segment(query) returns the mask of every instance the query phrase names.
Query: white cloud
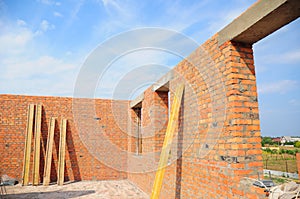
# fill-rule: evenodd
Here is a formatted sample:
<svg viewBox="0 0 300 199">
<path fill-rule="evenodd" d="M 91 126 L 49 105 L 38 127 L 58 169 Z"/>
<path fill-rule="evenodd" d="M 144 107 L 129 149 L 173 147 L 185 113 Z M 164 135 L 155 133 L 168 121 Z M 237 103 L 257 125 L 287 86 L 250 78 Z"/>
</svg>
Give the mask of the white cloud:
<svg viewBox="0 0 300 199">
<path fill-rule="evenodd" d="M 76 64 L 76 62 L 70 63 L 60 59 L 50 56 L 41 56 L 35 58 L 27 59 L 29 58 L 17 59 L 12 59 L 8 62 L 4 63 L 0 61 L 1 69 L 0 79 L 2 83 L 3 82 L 0 86 L 0 92 L 33 95 L 53 95 L 72 96 L 74 85 L 79 67 L 79 64 Z"/>
<path fill-rule="evenodd" d="M 62 73 L 58 73 L 51 75 L 43 75 L 42 77 L 38 77 L 34 76 L 29 78 L 25 77 L 18 79 L 14 79 L 12 80 L 3 78 L 0 74 L 0 78 L 3 83 L 0 86 L 0 93 L 31 95 L 48 96 L 72 96 L 76 77 L 78 70 L 67 70 Z"/>
<path fill-rule="evenodd" d="M 74 21 L 77 17 L 77 15 L 79 12 L 81 8 L 84 3 L 84 0 L 78 0 L 80 1 L 76 1 L 76 3 L 71 10 L 70 16 L 67 17 L 68 20 L 65 25 L 65 30 L 66 30 L 72 25 Z"/>
<path fill-rule="evenodd" d="M 295 62 L 300 62 L 300 49 L 295 50 L 297 51 L 288 52 L 282 55 L 282 62 L 294 63 Z"/>
<path fill-rule="evenodd" d="M 42 21 L 39 26 L 39 28 L 34 34 L 37 36 L 39 36 L 46 32 L 50 30 L 54 30 L 55 29 L 55 25 L 50 23 L 46 20 L 42 20 Z"/>
<path fill-rule="evenodd" d="M 24 60 L 20 60 L 13 62 L 12 62 L 8 65 L 8 69 L 5 74 L 5 75 L 7 79 L 28 78 L 32 76 L 47 75 L 49 75 L 57 73 L 74 68 L 74 66 L 70 64 L 63 62 L 63 61 L 50 56 L 42 56 L 35 59 Z"/>
<path fill-rule="evenodd" d="M 72 51 L 68 51 L 64 54 L 67 56 L 71 56 L 73 54 Z"/>
<path fill-rule="evenodd" d="M 160 6 L 164 11 L 164 15 L 153 15 L 153 13 L 146 11 L 142 11 L 147 9 L 148 4 L 142 1 L 138 3 L 135 1 L 102 0 L 101 0 L 99 0 L 100 7 L 104 7 L 107 14 L 106 20 L 101 20 L 93 27 L 94 29 L 93 33 L 95 38 L 100 38 L 106 39 L 112 35 L 114 35 L 126 30 L 131 29 L 147 27 L 160 27 L 180 31 L 198 21 L 204 15 L 199 13 L 199 9 L 205 5 L 209 1 L 204 0 L 199 3 L 191 5 L 189 3 L 186 9 L 182 9 L 182 3 L 178 2 L 170 1 L 161 1 Z M 180 14 L 178 14 L 178 10 L 180 10 Z M 174 20 L 174 16 L 176 16 L 176 20 Z M 149 21 L 149 16 L 151 18 Z"/>
<path fill-rule="evenodd" d="M 207 0 L 203 0 L 201 1 L 197 1 L 197 3 L 191 4 L 183 4 L 179 2 L 181 1 L 170 1 L 165 5 L 166 9 L 166 14 L 163 18 L 159 18 L 157 21 L 161 22 L 162 27 L 166 26 L 169 28 L 179 31 L 181 31 L 191 26 L 204 18 L 205 18 L 205 16 L 209 17 L 207 12 L 203 12 L 199 13 L 199 10 L 203 10 L 204 8 L 210 2 Z M 174 20 L 174 16 L 176 16 L 176 20 Z M 180 10 L 180 14 L 178 14 L 179 9 Z"/>
<path fill-rule="evenodd" d="M 127 2 L 125 4 L 124 0 L 123 2 L 119 2 L 115 0 L 102 0 L 102 3 L 110 17 L 111 21 L 115 23 L 118 21 L 127 21 L 132 20 L 136 13 L 136 10 L 134 9 L 135 5 Z"/>
<path fill-rule="evenodd" d="M 54 25 L 49 23 L 47 20 L 43 20 L 40 25 L 40 29 L 44 32 L 46 32 L 46 31 L 55 29 L 55 26 Z"/>
<path fill-rule="evenodd" d="M 6 6 L 4 2 L 5 1 L 0 0 L 0 13 L 4 13 L 6 10 Z"/>
<path fill-rule="evenodd" d="M 218 18 L 211 23 L 208 28 L 213 33 L 217 33 L 215 32 L 219 31 L 231 22 L 241 14 L 244 8 L 245 7 L 240 7 L 225 13 L 220 13 Z"/>
<path fill-rule="evenodd" d="M 54 13 L 53 11 L 53 15 L 56 17 L 62 17 L 64 16 L 60 13 L 55 11 Z"/>
<path fill-rule="evenodd" d="M 48 5 L 51 5 L 52 3 L 52 1 L 50 0 L 38 0 L 38 2 Z"/>
<path fill-rule="evenodd" d="M 102 2 L 104 6 L 107 6 L 111 5 L 115 7 L 119 7 L 116 1 L 114 0 L 102 0 Z"/>
<path fill-rule="evenodd" d="M 44 55 L 42 49 L 46 48 L 44 43 L 36 40 L 38 35 L 32 31 L 29 27 L 23 25 L 24 23 L 20 20 L 13 22 L 1 21 L 0 26 L 0 66 L 1 70 L 0 75 L 0 93 L 20 94 L 37 95 L 66 95 L 71 96 L 73 91 L 74 82 L 77 74 L 80 62 L 77 60 L 68 61 L 49 55 Z M 54 28 L 47 21 L 43 21 L 39 31 L 45 31 Z"/>
<path fill-rule="evenodd" d="M 96 91 L 96 96 L 99 97 L 111 98 L 124 99 L 128 99 L 131 92 L 143 85 L 148 85 L 148 87 L 155 82 L 162 76 L 170 70 L 172 66 L 168 65 L 168 61 L 171 59 L 181 59 L 172 54 L 163 51 L 144 49 L 142 50 L 136 51 L 126 54 L 118 59 L 113 61 L 106 69 L 104 74 L 100 77 Z M 140 93 L 144 90 L 139 90 Z M 99 64 L 101 67 L 101 60 Z M 95 67 L 99 67 L 96 64 Z"/>
<path fill-rule="evenodd" d="M 53 5 L 60 6 L 61 4 L 61 2 L 50 0 L 38 0 L 36 1 L 46 5 Z"/>
<path fill-rule="evenodd" d="M 281 81 L 270 83 L 266 83 L 258 86 L 258 91 L 260 94 L 275 93 L 284 94 L 297 88 L 298 86 L 298 82 L 294 80 L 281 80 Z"/>
<path fill-rule="evenodd" d="M 117 15 L 130 16 L 131 14 L 131 13 L 127 11 L 132 10 L 133 6 L 133 5 L 128 4 L 128 2 L 125 3 L 123 0 L 123 2 L 119 2 L 116 0 L 102 0 L 102 4 L 103 4 L 107 12 L 111 15 Z"/>
<path fill-rule="evenodd" d="M 0 25 L 0 29 L 2 30 L 0 33 L 0 57 L 2 57 L 9 54 L 15 55 L 19 53 L 24 50 L 25 50 L 26 46 L 31 42 L 34 36 L 33 32 L 29 29 L 25 27 L 13 26 L 8 25 L 4 23 L 2 27 L 2 25 Z M 18 20 L 17 24 L 21 23 Z"/>
<path fill-rule="evenodd" d="M 275 57 L 274 54 L 268 54 L 261 57 L 262 62 L 269 64 L 274 64 L 272 63 L 281 64 L 290 64 L 299 63 L 300 61 L 300 49 L 298 49 L 291 51 L 282 53 L 278 53 Z"/>
<path fill-rule="evenodd" d="M 23 20 L 18 19 L 17 21 L 17 25 L 20 26 L 26 26 L 28 24 Z"/>
<path fill-rule="evenodd" d="M 300 106 L 300 100 L 296 99 L 292 99 L 288 101 L 288 103 L 294 106 Z"/>
<path fill-rule="evenodd" d="M 192 31 L 196 33 L 189 36 L 192 36 L 202 42 L 204 41 L 223 26 L 230 22 L 244 10 L 249 5 L 246 3 L 238 3 L 236 7 L 233 11 L 228 12 L 228 9 L 222 12 L 215 13 L 211 11 L 211 2 L 208 0 L 197 1 L 193 3 L 185 3 L 181 1 L 155 1 L 157 8 L 157 15 L 147 11 L 147 7 L 149 4 L 143 1 L 139 1 L 139 4 L 133 1 L 103 0 L 98 0 L 99 4 L 104 7 L 108 15 L 107 20 L 98 22 L 100 23 L 94 26 L 94 31 L 95 37 L 99 38 L 104 35 L 108 37 L 123 30 L 148 26 L 155 27 L 161 27 L 178 31 L 188 32 Z M 203 25 L 203 29 L 199 28 L 199 24 L 207 24 L 211 26 L 209 27 Z M 208 23 L 212 22 L 212 24 Z"/>
<path fill-rule="evenodd" d="M 268 71 L 268 67 L 264 65 L 258 65 L 260 64 L 256 65 L 255 64 L 255 69 L 256 73 L 263 73 L 267 71 Z"/>
<path fill-rule="evenodd" d="M 3 60 L 5 56 L 8 57 L 12 55 L 16 56 L 16 55 L 29 50 L 30 45 L 33 44 L 36 37 L 46 32 L 47 31 L 55 29 L 54 25 L 49 23 L 47 20 L 43 20 L 40 24 L 39 29 L 34 32 L 33 30 L 28 27 L 26 22 L 23 20 L 18 19 L 18 20 L 14 22 L 2 21 L 0 19 L 0 56 Z M 16 57 L 13 58 L 16 59 Z"/>
</svg>

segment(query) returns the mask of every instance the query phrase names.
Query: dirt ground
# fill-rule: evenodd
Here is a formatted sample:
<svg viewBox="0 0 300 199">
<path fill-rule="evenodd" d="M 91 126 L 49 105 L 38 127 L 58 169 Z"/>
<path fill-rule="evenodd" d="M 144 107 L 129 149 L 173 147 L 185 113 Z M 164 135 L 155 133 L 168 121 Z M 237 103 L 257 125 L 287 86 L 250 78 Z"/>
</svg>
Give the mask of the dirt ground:
<svg viewBox="0 0 300 199">
<path fill-rule="evenodd" d="M 68 183 L 62 186 L 55 185 L 45 186 L 23 186 L 19 185 L 11 186 L 6 186 L 7 195 L 4 197 L 7 199 L 67 199 L 72 198 L 81 199 L 85 198 L 86 199 L 135 199 L 149 199 L 149 196 L 143 192 L 136 186 L 130 182 L 126 180 L 121 180 L 119 181 L 87 181 Z"/>
</svg>

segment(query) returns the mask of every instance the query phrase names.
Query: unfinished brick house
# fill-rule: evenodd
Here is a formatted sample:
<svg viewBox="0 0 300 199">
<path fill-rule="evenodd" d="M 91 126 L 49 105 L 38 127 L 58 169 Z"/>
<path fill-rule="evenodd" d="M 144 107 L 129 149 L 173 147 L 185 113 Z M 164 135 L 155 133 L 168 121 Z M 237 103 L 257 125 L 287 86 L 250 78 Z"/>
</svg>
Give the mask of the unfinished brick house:
<svg viewBox="0 0 300 199">
<path fill-rule="evenodd" d="M 264 198 L 265 194 L 263 189 L 243 185 L 244 177 L 257 178 L 258 174 L 262 175 L 263 168 L 261 147 L 260 128 L 256 81 L 252 45 L 278 29 L 299 17 L 300 13 L 300 0 L 260 0 L 227 26 L 209 39 L 188 57 L 180 62 L 176 67 L 157 82 L 136 99 L 131 101 L 99 99 L 78 99 L 63 97 L 26 96 L 18 95 L 0 95 L 0 150 L 1 154 L 0 163 L 1 172 L 18 179 L 22 181 L 22 174 L 28 104 L 43 104 L 42 115 L 40 173 L 40 180 L 42 180 L 49 123 L 51 117 L 57 117 L 57 124 L 55 128 L 53 158 L 51 169 L 51 180 L 56 182 L 59 138 L 59 126 L 62 117 L 67 119 L 67 131 L 65 181 L 82 180 L 106 180 L 127 179 L 150 195 L 155 177 L 155 171 L 167 126 L 169 114 L 169 100 L 172 104 L 175 89 L 182 83 L 186 84 L 180 109 L 177 133 L 173 140 L 169 161 L 164 178 L 160 198 Z"/>
</svg>

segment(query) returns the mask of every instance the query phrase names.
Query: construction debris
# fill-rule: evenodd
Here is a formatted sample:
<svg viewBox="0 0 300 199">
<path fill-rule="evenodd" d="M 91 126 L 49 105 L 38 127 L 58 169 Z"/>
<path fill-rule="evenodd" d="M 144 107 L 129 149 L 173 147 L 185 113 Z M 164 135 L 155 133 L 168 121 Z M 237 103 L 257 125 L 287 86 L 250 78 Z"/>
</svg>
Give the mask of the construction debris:
<svg viewBox="0 0 300 199">
<path fill-rule="evenodd" d="M 18 184 L 18 183 L 17 179 L 9 177 L 9 176 L 5 174 L 1 176 L 2 181 L 1 179 L 1 181 L 3 185 L 8 186 L 6 185 L 12 186 Z"/>
<path fill-rule="evenodd" d="M 295 199 L 300 198 L 300 184 L 299 184 L 295 182 L 288 182 L 290 183 L 281 184 L 283 185 L 276 186 L 270 189 L 270 192 L 269 199 Z"/>
</svg>

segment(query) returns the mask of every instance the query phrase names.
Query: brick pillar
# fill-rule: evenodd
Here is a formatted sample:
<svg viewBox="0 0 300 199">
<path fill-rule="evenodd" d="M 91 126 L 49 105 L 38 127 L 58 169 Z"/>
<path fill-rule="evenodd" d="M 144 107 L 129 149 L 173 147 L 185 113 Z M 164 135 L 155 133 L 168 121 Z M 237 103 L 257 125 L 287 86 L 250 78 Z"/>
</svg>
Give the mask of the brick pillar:
<svg viewBox="0 0 300 199">
<path fill-rule="evenodd" d="M 300 153 L 297 153 L 296 156 L 296 160 L 298 171 L 298 175 L 300 181 Z"/>
</svg>

